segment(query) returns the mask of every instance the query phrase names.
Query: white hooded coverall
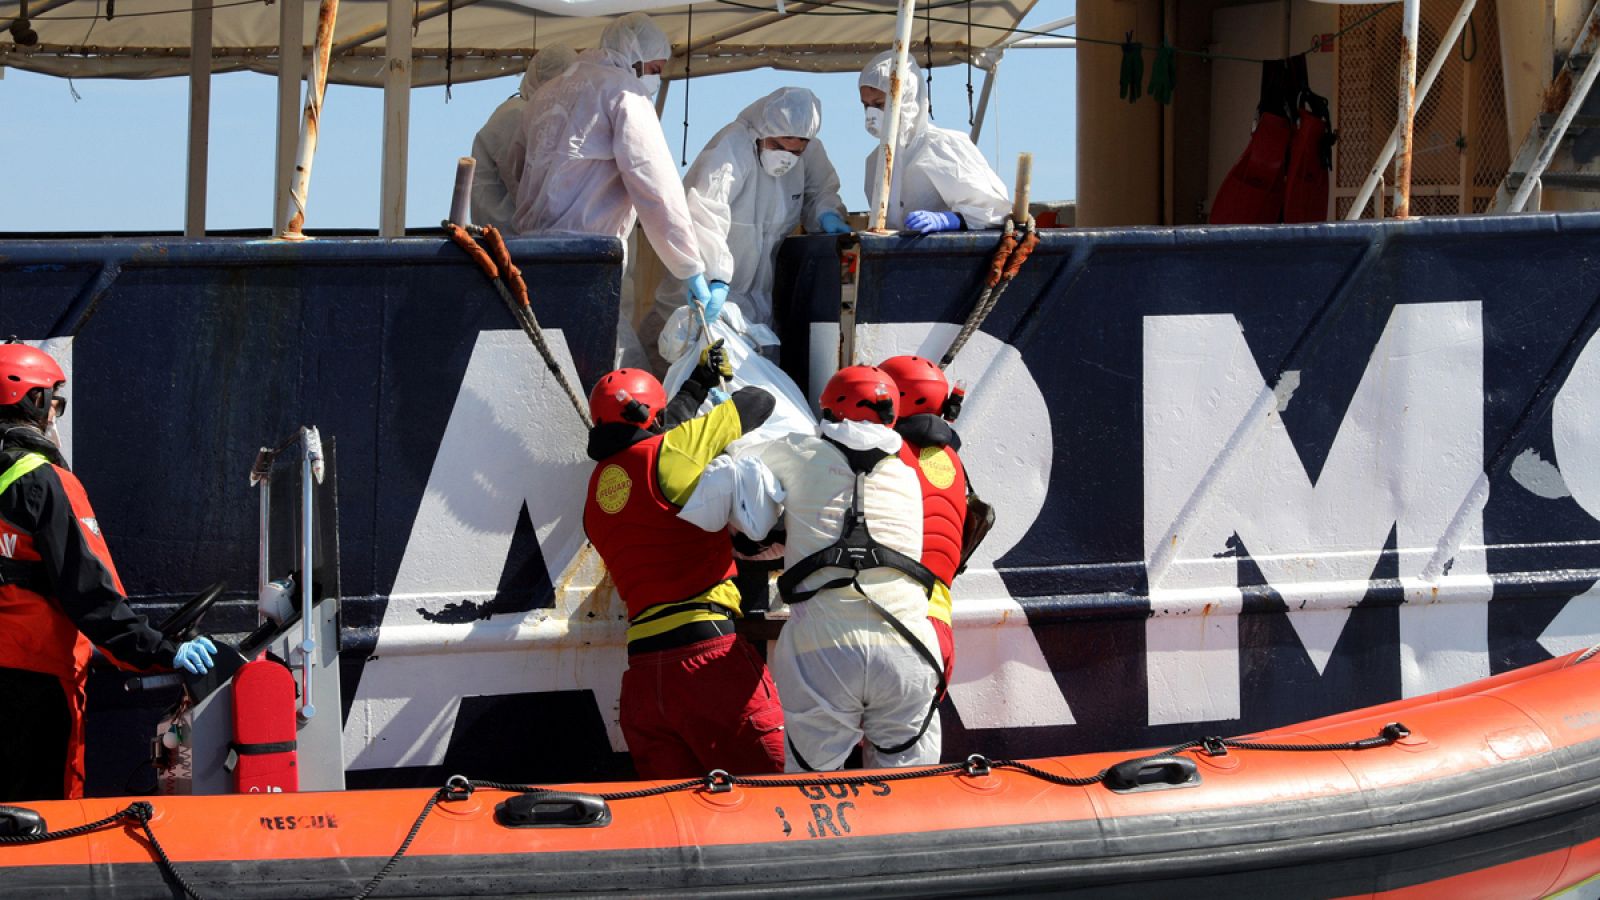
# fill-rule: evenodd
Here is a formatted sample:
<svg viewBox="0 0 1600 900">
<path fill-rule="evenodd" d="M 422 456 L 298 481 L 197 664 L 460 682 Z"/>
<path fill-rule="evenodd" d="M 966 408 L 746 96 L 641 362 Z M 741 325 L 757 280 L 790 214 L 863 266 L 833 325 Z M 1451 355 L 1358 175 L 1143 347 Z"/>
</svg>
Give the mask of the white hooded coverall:
<svg viewBox="0 0 1600 900">
<path fill-rule="evenodd" d="M 554 232 L 612 236 L 625 240 L 637 219 L 668 273 L 686 280 L 704 269 L 676 167 L 651 100 L 632 66 L 672 55 L 665 35 L 645 16 L 632 13 L 607 26 L 597 47 L 580 53 L 572 67 L 534 93 L 523 129 L 526 148 L 524 169 L 518 189 L 515 222 L 517 233 Z"/>
<path fill-rule="evenodd" d="M 869 767 L 937 764 L 941 749 L 940 719 L 935 713 L 925 734 L 909 749 L 892 755 L 877 749 L 897 746 L 916 736 L 938 688 L 938 675 L 922 656 L 851 587 L 824 590 L 805 602 L 794 604 L 769 662 L 783 706 L 789 750 L 786 771 L 804 771 L 796 752 L 814 771 L 837 770 L 865 736 L 864 764 Z M 752 451 L 771 471 L 781 487 L 787 537 L 785 565 L 790 566 L 838 541 L 854 490 L 855 476 L 840 448 L 813 435 L 791 435 Z M 864 507 L 873 539 L 913 558 L 920 557 L 923 533 L 922 495 L 917 475 L 892 452 L 874 466 L 865 479 Z M 861 572 L 858 581 L 868 594 L 937 656 L 937 636 L 927 617 L 928 595 L 914 579 L 894 569 L 880 568 Z M 854 447 L 852 436 L 870 432 L 880 449 L 898 448 L 899 436 L 885 426 L 851 422 L 835 436 Z M 847 570 L 826 567 L 800 584 L 805 591 L 845 574 Z M 823 433 L 835 434 L 833 424 L 823 424 Z"/>
<path fill-rule="evenodd" d="M 772 325 L 772 290 L 776 257 L 780 243 L 800 225 L 813 234 L 821 231 L 820 216 L 829 210 L 843 216 L 846 210 L 839 196 L 839 178 L 816 134 L 820 126 L 820 104 L 810 90 L 785 86 L 751 104 L 709 141 L 684 176 L 685 190 L 707 279 L 729 284 L 729 300 L 737 303 L 750 323 Z M 810 140 L 795 166 L 776 178 L 764 171 L 757 151 L 760 140 L 771 137 L 796 137 Z M 645 326 L 644 342 L 650 346 L 671 314 L 686 303 L 686 288 L 681 279 L 664 279 L 657 290 L 651 322 Z"/>
<path fill-rule="evenodd" d="M 1012 208 L 1007 188 L 966 134 L 933 125 L 927 118 L 926 104 L 921 101 L 922 72 L 914 60 L 908 60 L 908 74 L 902 86 L 900 145 L 892 175 L 886 221 L 888 228 L 903 229 L 906 215 L 916 210 L 952 211 L 960 215 L 968 229 L 990 228 L 1001 224 Z M 894 63 L 894 51 L 887 51 L 874 58 L 861 73 L 858 84 L 888 93 L 890 76 Z M 875 208 L 882 176 L 881 146 L 868 156 L 865 171 L 865 193 Z"/>
<path fill-rule="evenodd" d="M 524 162 L 522 127 L 528 102 L 540 85 L 558 76 L 576 60 L 576 52 L 564 45 L 552 44 L 539 51 L 527 67 L 517 93 L 502 103 L 492 114 L 473 139 L 472 152 L 476 165 L 471 198 L 472 221 L 479 225 L 492 225 L 506 234 L 516 233 L 513 224 L 516 207 L 516 192 Z"/>
</svg>

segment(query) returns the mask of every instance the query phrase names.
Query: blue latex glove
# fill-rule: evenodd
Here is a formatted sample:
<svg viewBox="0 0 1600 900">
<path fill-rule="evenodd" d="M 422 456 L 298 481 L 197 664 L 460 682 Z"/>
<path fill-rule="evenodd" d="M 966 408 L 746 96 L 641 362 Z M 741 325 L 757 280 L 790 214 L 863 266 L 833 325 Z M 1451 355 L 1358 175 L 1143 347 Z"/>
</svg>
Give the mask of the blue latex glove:
<svg viewBox="0 0 1600 900">
<path fill-rule="evenodd" d="M 708 326 L 718 319 L 729 294 L 729 287 L 725 282 L 717 281 L 711 281 L 709 287 L 710 299 L 703 309 L 705 320 Z"/>
<path fill-rule="evenodd" d="M 714 406 L 726 402 L 730 399 L 730 395 L 725 391 L 720 388 L 713 388 L 709 390 L 708 396 Z"/>
<path fill-rule="evenodd" d="M 959 215 L 953 212 L 942 212 L 922 210 L 917 210 L 908 214 L 905 220 L 906 229 L 924 234 L 945 231 L 959 230 L 962 226 L 962 220 Z"/>
<path fill-rule="evenodd" d="M 180 668 L 192 674 L 203 675 L 211 669 L 216 648 L 210 639 L 204 636 L 199 636 L 178 646 L 174 659 L 174 668 Z"/>
<path fill-rule="evenodd" d="M 707 282 L 703 274 L 697 274 L 689 279 L 687 283 L 689 293 L 688 301 L 700 310 L 708 326 L 719 317 L 728 295 L 728 285 L 720 281 Z"/>
<path fill-rule="evenodd" d="M 852 230 L 842 216 L 831 210 L 822 213 L 819 217 L 819 223 L 824 233 L 833 234 L 841 234 L 848 233 Z"/>
<path fill-rule="evenodd" d="M 703 273 L 692 276 L 687 282 L 688 296 L 689 302 L 693 303 L 699 310 L 704 310 L 711 298 L 709 285 Z"/>
</svg>

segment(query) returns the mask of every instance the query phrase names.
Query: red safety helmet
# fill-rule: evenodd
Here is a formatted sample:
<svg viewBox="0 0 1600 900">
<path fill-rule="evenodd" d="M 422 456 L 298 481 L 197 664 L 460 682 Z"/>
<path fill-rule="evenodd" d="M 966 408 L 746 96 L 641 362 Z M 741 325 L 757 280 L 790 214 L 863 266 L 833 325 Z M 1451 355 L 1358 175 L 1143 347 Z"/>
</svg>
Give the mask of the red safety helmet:
<svg viewBox="0 0 1600 900">
<path fill-rule="evenodd" d="M 667 400 L 663 386 L 651 373 L 640 369 L 624 368 L 609 373 L 601 378 L 591 391 L 589 399 L 591 417 L 595 425 L 611 423 L 627 423 L 648 429 L 666 405 Z"/>
<path fill-rule="evenodd" d="M 891 377 L 899 389 L 899 412 L 902 417 L 925 413 L 943 415 L 950 393 L 949 384 L 943 371 L 932 360 L 914 355 L 903 355 L 890 358 L 880 364 L 880 368 Z"/>
<path fill-rule="evenodd" d="M 0 408 L 15 406 L 28 420 L 43 422 L 53 401 L 56 390 L 66 382 L 66 375 L 55 360 L 45 353 L 25 344 L 10 342 L 0 345 Z"/>
<path fill-rule="evenodd" d="M 882 369 L 872 366 L 855 365 L 842 368 L 830 378 L 821 395 L 820 402 L 825 418 L 831 421 L 852 420 L 893 425 L 898 416 L 898 389 L 893 379 Z"/>
</svg>

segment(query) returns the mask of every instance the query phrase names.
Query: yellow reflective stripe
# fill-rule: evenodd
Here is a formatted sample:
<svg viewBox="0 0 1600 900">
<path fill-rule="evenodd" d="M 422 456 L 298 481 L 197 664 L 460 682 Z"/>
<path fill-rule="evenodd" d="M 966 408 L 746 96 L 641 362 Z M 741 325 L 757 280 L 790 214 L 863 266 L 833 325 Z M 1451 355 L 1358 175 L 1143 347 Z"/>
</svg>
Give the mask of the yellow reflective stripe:
<svg viewBox="0 0 1600 900">
<path fill-rule="evenodd" d="M 935 579 L 934 585 L 930 593 L 929 602 L 928 616 L 938 620 L 948 625 L 952 625 L 951 619 L 952 611 L 952 596 L 949 587 L 940 580 Z"/>
<path fill-rule="evenodd" d="M 17 480 L 36 469 L 49 464 L 49 460 L 40 453 L 28 453 L 19 458 L 16 462 L 3 473 L 0 473 L 0 493 L 4 493 Z"/>
<path fill-rule="evenodd" d="M 741 421 L 735 404 L 730 400 L 719 404 L 706 414 L 683 423 L 668 431 L 662 441 L 657 462 L 657 480 L 664 496 L 673 505 L 682 507 L 693 493 L 706 465 L 742 434 Z"/>
<path fill-rule="evenodd" d="M 740 616 L 740 596 L 737 589 L 731 581 L 724 581 L 705 592 L 686 600 L 650 607 L 640 614 L 639 618 L 652 617 L 649 621 L 630 625 L 626 639 L 630 642 L 659 635 L 693 622 L 712 621 Z M 700 609 L 686 609 L 676 612 L 663 612 L 674 607 L 691 604 L 702 605 L 708 603 L 726 608 L 726 614 Z"/>
</svg>

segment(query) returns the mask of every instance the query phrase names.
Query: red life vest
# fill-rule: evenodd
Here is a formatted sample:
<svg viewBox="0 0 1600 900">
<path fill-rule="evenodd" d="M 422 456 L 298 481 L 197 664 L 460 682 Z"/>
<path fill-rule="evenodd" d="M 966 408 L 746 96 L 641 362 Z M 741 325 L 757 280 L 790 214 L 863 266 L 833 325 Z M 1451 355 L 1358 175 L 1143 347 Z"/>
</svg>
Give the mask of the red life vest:
<svg viewBox="0 0 1600 900">
<path fill-rule="evenodd" d="M 963 528 L 967 512 L 967 485 L 962 464 L 955 450 L 947 446 L 918 446 L 903 440 L 900 452 L 901 460 L 917 473 L 923 496 L 924 538 L 920 562 L 948 586 L 952 583 L 961 562 Z"/>
<path fill-rule="evenodd" d="M 709 533 L 677 517 L 678 508 L 664 497 L 656 473 L 663 435 L 655 435 L 599 462 L 590 478 L 584 514 L 585 531 L 606 564 L 632 619 L 653 606 L 689 599 L 736 575 L 730 538 L 724 533 Z"/>
<path fill-rule="evenodd" d="M 84 778 L 83 715 L 86 705 L 87 668 L 94 647 L 56 603 L 34 589 L 32 585 L 0 584 L 0 667 L 39 672 L 55 676 L 60 682 L 68 702 L 71 722 L 66 770 L 64 774 L 64 794 L 69 800 L 82 797 Z M 23 566 L 41 564 L 33 535 L 0 518 L 0 555 Z M 78 523 L 94 523 L 96 518 L 81 483 L 70 471 L 56 466 L 56 471 Z M 110 572 L 119 592 L 123 590 L 103 537 L 96 526 L 83 528 L 87 546 Z M 50 464 L 33 453 L 19 459 L 8 472 L 19 477 L 26 470 Z"/>
</svg>

